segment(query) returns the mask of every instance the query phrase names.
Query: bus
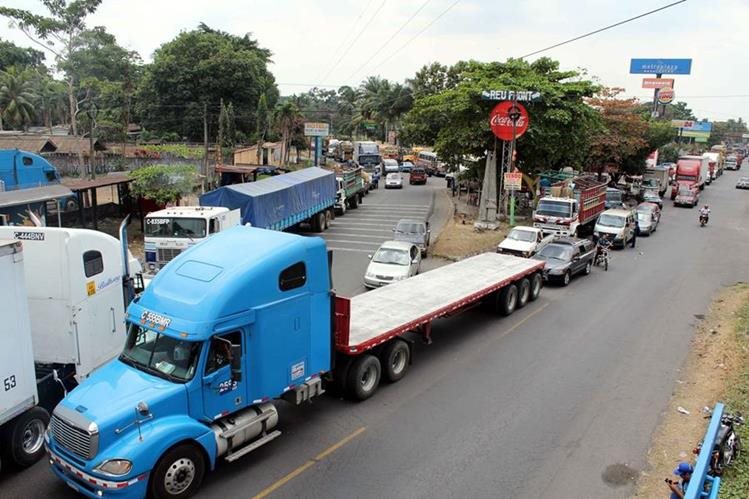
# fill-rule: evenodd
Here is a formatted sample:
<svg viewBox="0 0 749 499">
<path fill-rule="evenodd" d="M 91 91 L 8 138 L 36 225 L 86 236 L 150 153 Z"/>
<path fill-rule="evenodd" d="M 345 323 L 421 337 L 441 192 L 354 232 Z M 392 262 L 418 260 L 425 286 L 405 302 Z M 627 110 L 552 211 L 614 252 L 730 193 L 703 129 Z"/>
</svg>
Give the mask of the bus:
<svg viewBox="0 0 749 499">
<path fill-rule="evenodd" d="M 431 151 L 422 151 L 418 153 L 416 161 L 416 166 L 424 168 L 429 176 L 436 175 L 440 176 L 440 172 L 444 176 L 444 172 L 441 167 L 437 154 Z"/>
</svg>

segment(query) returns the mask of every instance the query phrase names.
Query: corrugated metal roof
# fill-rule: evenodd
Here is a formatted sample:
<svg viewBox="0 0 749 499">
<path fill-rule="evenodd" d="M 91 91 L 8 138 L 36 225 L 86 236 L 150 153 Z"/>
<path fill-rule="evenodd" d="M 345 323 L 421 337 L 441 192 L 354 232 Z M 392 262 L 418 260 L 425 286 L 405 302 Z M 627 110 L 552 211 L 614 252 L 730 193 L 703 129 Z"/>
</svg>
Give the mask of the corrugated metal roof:
<svg viewBox="0 0 749 499">
<path fill-rule="evenodd" d="M 33 203 L 43 202 L 48 200 L 57 199 L 73 195 L 72 191 L 63 185 L 55 184 L 42 187 L 15 190 L 13 191 L 0 192 L 0 208 L 4 208 Z"/>
<path fill-rule="evenodd" d="M 98 177 L 92 180 L 83 178 L 75 179 L 64 179 L 63 184 L 70 189 L 74 191 L 87 190 L 85 189 L 104 187 L 134 181 L 126 174 L 111 174 Z"/>
<path fill-rule="evenodd" d="M 0 134 L 0 149 L 18 149 L 38 154 L 42 153 L 55 152 L 57 149 L 57 145 L 48 138 L 43 136 L 19 135 L 12 135 Z"/>
</svg>

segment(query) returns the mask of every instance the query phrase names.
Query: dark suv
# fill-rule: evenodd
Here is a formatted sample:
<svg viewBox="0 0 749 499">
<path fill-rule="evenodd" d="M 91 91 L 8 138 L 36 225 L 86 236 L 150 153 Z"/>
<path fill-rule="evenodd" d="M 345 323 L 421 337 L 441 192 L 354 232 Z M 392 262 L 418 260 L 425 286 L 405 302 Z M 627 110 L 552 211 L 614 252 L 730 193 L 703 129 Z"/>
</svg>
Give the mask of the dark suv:
<svg viewBox="0 0 749 499">
<path fill-rule="evenodd" d="M 421 167 L 413 167 L 410 173 L 409 180 L 410 185 L 417 184 L 427 184 L 427 174 L 425 169 Z"/>
<path fill-rule="evenodd" d="M 545 261 L 544 278 L 550 281 L 556 281 L 566 286 L 570 281 L 573 275 L 580 273 L 587 275 L 591 273 L 596 250 L 595 244 L 587 239 L 580 239 L 569 237 L 559 237 L 548 244 L 532 257 L 533 259 Z"/>
</svg>

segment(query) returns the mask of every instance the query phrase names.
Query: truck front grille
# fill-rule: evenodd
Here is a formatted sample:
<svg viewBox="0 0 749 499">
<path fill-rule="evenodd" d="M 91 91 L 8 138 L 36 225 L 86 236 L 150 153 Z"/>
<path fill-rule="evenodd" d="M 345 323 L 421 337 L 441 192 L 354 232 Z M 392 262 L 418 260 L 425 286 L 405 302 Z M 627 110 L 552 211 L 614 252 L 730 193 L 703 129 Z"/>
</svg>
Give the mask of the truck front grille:
<svg viewBox="0 0 749 499">
<path fill-rule="evenodd" d="M 49 427 L 52 435 L 58 444 L 70 452 L 84 459 L 91 459 L 98 453 L 98 442 L 99 438 L 98 433 L 91 433 L 88 431 L 77 427 L 53 414 L 51 418 Z"/>
<path fill-rule="evenodd" d="M 170 261 L 180 254 L 182 250 L 178 248 L 157 248 L 157 261 L 160 263 L 166 263 Z"/>
</svg>

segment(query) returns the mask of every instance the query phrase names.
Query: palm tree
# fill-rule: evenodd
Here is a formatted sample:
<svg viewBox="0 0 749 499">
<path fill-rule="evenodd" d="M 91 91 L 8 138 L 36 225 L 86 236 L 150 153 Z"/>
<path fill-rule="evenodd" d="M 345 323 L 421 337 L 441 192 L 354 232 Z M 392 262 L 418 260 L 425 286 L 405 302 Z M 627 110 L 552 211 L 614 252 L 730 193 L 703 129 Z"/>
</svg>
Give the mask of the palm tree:
<svg viewBox="0 0 749 499">
<path fill-rule="evenodd" d="M 32 80 L 28 71 L 22 71 L 15 67 L 10 67 L 0 73 L 0 131 L 2 128 L 2 120 L 3 120 L 15 127 L 19 127 L 26 130 L 36 114 L 34 104 L 36 97 Z"/>
<path fill-rule="evenodd" d="M 43 124 L 51 132 L 52 126 L 56 123 L 65 123 L 67 111 L 67 95 L 64 83 L 54 80 L 46 75 L 38 74 L 35 83 L 35 87 L 37 96 L 36 105 L 37 110 Z"/>
<path fill-rule="evenodd" d="M 282 136 L 282 141 L 283 147 L 281 160 L 283 165 L 287 165 L 289 151 L 291 143 L 291 137 L 296 122 L 301 116 L 298 106 L 289 100 L 278 105 L 276 112 L 276 119 L 277 125 L 281 132 Z"/>
<path fill-rule="evenodd" d="M 385 79 L 377 77 L 369 77 L 362 84 L 360 88 L 360 111 L 363 118 L 375 120 L 383 128 L 385 142 L 388 139 L 388 131 L 397 129 L 401 118 L 412 106 L 413 100 L 410 87 L 397 83 L 392 83 Z"/>
</svg>

